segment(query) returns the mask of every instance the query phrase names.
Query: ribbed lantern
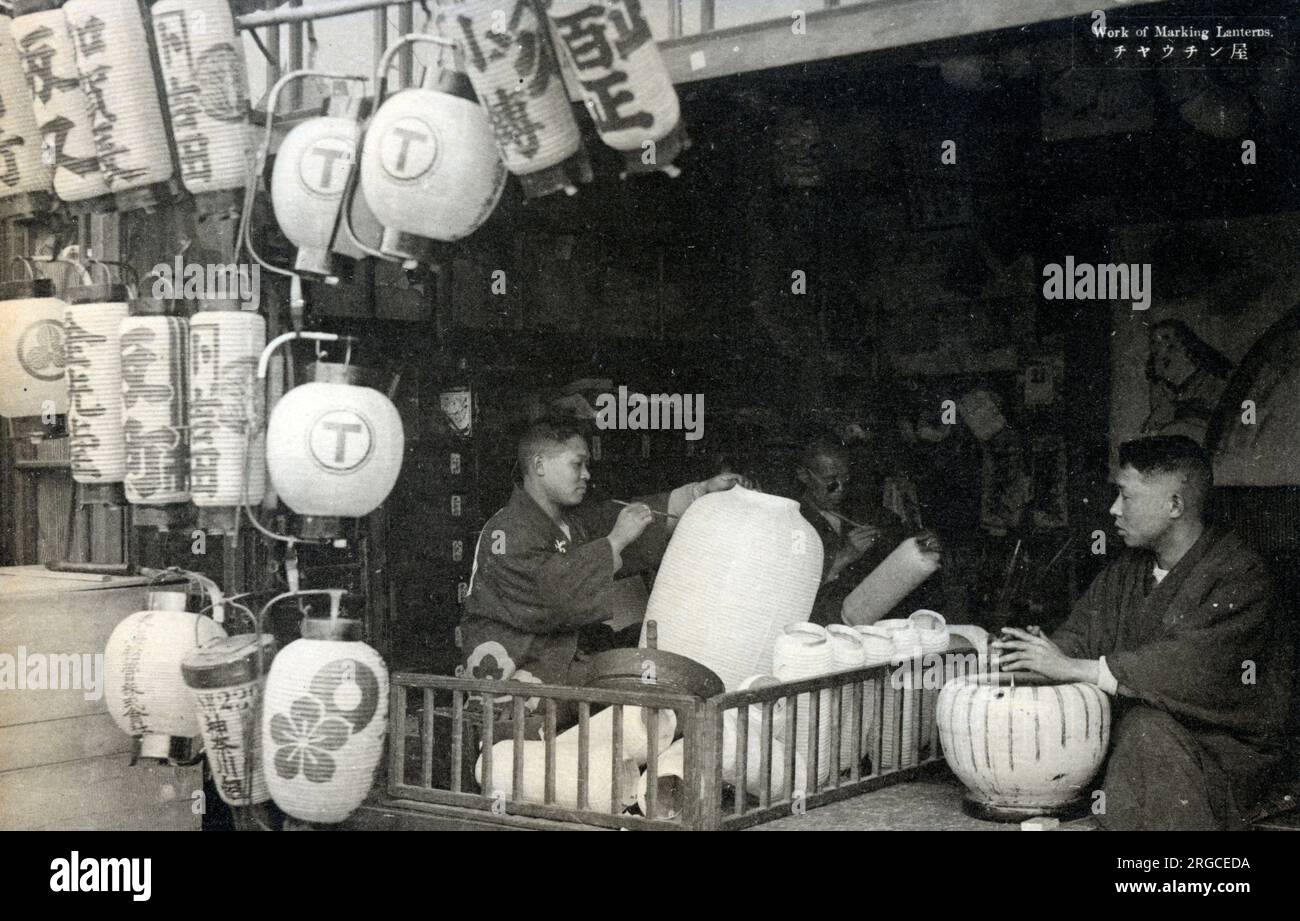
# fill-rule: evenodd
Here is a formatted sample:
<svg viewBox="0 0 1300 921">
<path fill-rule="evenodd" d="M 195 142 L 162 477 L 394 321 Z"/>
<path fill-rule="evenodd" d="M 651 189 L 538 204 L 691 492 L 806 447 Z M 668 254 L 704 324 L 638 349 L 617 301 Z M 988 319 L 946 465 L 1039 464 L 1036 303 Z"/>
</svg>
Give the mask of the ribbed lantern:
<svg viewBox="0 0 1300 921">
<path fill-rule="evenodd" d="M 789 625 L 775 643 L 772 664 L 772 673 L 780 682 L 791 682 L 822 676 L 836 671 L 835 649 L 825 628 L 816 624 L 804 622 Z M 816 718 L 817 754 L 817 773 L 819 782 L 827 781 L 831 772 L 830 749 L 832 716 L 830 712 L 832 696 L 829 690 L 818 694 L 818 713 Z M 792 740 L 785 733 L 785 726 L 780 727 L 783 742 L 796 745 L 796 750 L 807 755 L 810 736 L 813 731 L 812 694 L 804 693 L 797 696 L 796 738 Z"/>
<path fill-rule="evenodd" d="M 527 197 L 536 198 L 559 190 L 576 191 L 575 180 L 590 181 L 591 169 L 553 48 L 547 22 L 532 0 L 519 0 L 511 5 L 508 18 L 499 0 L 467 0 L 441 6 L 437 15 L 441 33 L 460 42 L 472 86 L 489 117 L 502 158 L 509 171 L 519 177 Z"/>
<path fill-rule="evenodd" d="M 55 297 L 53 283 L 45 279 L 0 283 L 0 416 L 11 418 L 66 413 L 68 405 L 68 391 L 64 326 L 66 303 Z"/>
<path fill-rule="evenodd" d="M 248 478 L 247 495 L 249 502 L 260 502 L 265 490 L 264 434 L 249 415 L 262 413 L 263 388 L 256 375 L 257 361 L 266 342 L 266 323 L 260 315 L 244 311 L 203 311 L 191 317 L 189 354 L 190 476 L 191 501 L 199 508 L 237 507 L 245 501 L 244 475 L 246 447 Z"/>
<path fill-rule="evenodd" d="M 668 169 L 690 141 L 681 123 L 679 99 L 638 0 L 598 3 L 587 0 L 554 0 L 546 7 L 560 48 L 578 76 L 586 106 L 605 144 L 623 153 L 628 172 L 649 172 Z"/>
<path fill-rule="evenodd" d="M 271 797 L 284 812 L 304 821 L 335 823 L 345 820 L 362 802 L 370 790 L 382 752 L 387 725 L 388 673 L 378 652 L 361 641 L 361 621 L 339 617 L 342 590 L 332 590 L 330 618 L 303 618 L 301 638 L 289 644 L 274 660 L 267 682 L 261 733 L 263 768 Z"/>
<path fill-rule="evenodd" d="M 193 650 L 227 635 L 222 627 L 210 618 L 184 611 L 187 595 L 183 592 L 150 592 L 150 610 L 138 611 L 121 621 L 111 635 L 104 653 L 105 699 L 111 717 L 124 732 L 141 740 L 140 754 L 145 757 L 167 758 L 172 737 L 197 738 L 201 733 L 191 696 L 182 675 L 181 661 Z"/>
<path fill-rule="evenodd" d="M 488 219 L 500 199 L 507 174 L 498 154 L 491 123 L 477 102 L 465 74 L 430 68 L 423 87 L 403 90 L 384 102 L 370 122 L 363 147 L 360 171 L 361 189 L 376 218 L 391 231 L 447 242 L 469 236 Z M 444 88 L 436 88 L 442 79 Z"/>
<path fill-rule="evenodd" d="M 122 415 L 122 372 L 119 334 L 122 321 L 129 315 L 128 296 L 125 287 L 109 284 L 69 288 L 64 322 L 69 406 L 70 451 L 73 478 L 77 483 L 90 484 L 120 483 L 125 478 L 126 449 Z"/>
<path fill-rule="evenodd" d="M 243 188 L 252 152 L 249 130 L 249 89 L 242 43 L 237 36 L 229 0 L 160 0 L 151 7 L 152 26 L 167 103 L 169 124 L 175 142 L 182 183 L 190 193 L 200 198 L 201 211 L 204 203 L 214 203 L 213 194 Z"/>
<path fill-rule="evenodd" d="M 186 439 L 185 386 L 186 356 L 189 331 L 186 319 L 166 316 L 137 316 L 124 319 L 120 326 L 123 425 L 126 452 L 125 493 L 129 503 L 145 505 L 166 505 L 189 502 L 189 469 Z"/>
<path fill-rule="evenodd" d="M 172 155 L 154 70 L 152 51 L 138 0 L 68 0 L 64 7 L 72 33 L 79 73 L 89 105 L 90 121 L 100 165 L 109 189 L 118 196 L 119 207 L 132 208 L 156 204 L 153 192 L 123 195 L 169 181 L 174 175 Z"/>
<path fill-rule="evenodd" d="M 219 640 L 187 654 L 181 664 L 182 677 L 190 691 L 208 759 L 218 793 L 225 802 L 233 806 L 245 806 L 265 802 L 270 798 L 257 749 L 259 730 L 257 719 L 265 685 L 265 675 L 259 668 L 269 668 L 275 654 L 275 640 L 268 634 L 261 634 L 261 650 L 252 633 Z"/>
<path fill-rule="evenodd" d="M 42 149 L 45 162 L 54 168 L 53 185 L 58 197 L 67 202 L 86 202 L 89 208 L 101 204 L 93 201 L 109 194 L 109 189 L 99 165 L 87 97 L 81 84 L 73 42 L 66 17 L 59 0 L 19 0 L 11 29 L 30 91 L 34 116 L 43 138 Z"/>
<path fill-rule="evenodd" d="M 776 641 L 788 625 L 806 621 L 821 580 L 822 543 L 793 500 L 736 487 L 705 496 L 691 504 L 676 527 L 657 574 L 645 617 L 658 623 L 659 649 L 684 655 L 712 669 L 732 691 L 748 676 L 769 673 Z"/>
<path fill-rule="evenodd" d="M 51 203 L 49 196 L 53 189 L 51 169 L 43 160 L 41 148 L 41 134 L 35 119 L 31 93 L 25 81 L 16 45 L 10 31 L 11 19 L 0 15 L 0 216 L 27 218 L 47 210 Z"/>
<path fill-rule="evenodd" d="M 298 249 L 295 271 L 329 278 L 333 273 L 330 251 L 339 221 L 341 207 L 361 133 L 356 119 L 340 115 L 310 118 L 291 130 L 278 149 L 272 174 L 271 190 L 274 213 L 282 232 Z"/>
</svg>

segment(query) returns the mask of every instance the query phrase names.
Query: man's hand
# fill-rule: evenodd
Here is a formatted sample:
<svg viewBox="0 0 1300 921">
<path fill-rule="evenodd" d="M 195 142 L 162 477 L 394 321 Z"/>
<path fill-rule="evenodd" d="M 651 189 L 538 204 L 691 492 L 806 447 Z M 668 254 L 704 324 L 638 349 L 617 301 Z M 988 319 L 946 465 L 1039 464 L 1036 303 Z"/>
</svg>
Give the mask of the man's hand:
<svg viewBox="0 0 1300 921">
<path fill-rule="evenodd" d="M 750 489 L 754 488 L 753 482 L 748 478 L 740 474 L 727 472 L 715 476 L 704 483 L 704 493 L 710 493 L 723 491 L 733 488 L 736 484 Z"/>
<path fill-rule="evenodd" d="M 650 507 L 643 503 L 634 503 L 622 508 L 608 537 L 616 552 L 620 552 L 640 537 L 653 518 Z"/>
<path fill-rule="evenodd" d="M 1087 681 L 1094 683 L 1098 680 L 1098 662 L 1091 660 L 1069 658 L 1035 627 L 1024 630 L 1009 627 L 1002 629 L 1003 637 L 992 644 L 999 653 L 998 664 L 1002 671 L 1031 671 L 1053 680 Z"/>
<path fill-rule="evenodd" d="M 833 581 L 839 577 L 843 570 L 857 561 L 877 542 L 881 534 L 881 530 L 875 526 L 865 525 L 851 529 L 846 536 L 846 542 L 837 553 L 827 574 L 826 582 Z"/>
</svg>

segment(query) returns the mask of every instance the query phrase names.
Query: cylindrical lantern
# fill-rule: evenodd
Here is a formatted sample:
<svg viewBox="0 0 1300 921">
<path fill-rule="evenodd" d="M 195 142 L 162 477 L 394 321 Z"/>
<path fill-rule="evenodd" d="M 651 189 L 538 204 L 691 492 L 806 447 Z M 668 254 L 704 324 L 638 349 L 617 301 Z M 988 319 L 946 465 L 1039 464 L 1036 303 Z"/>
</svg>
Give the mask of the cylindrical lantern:
<svg viewBox="0 0 1300 921">
<path fill-rule="evenodd" d="M 882 618 L 940 568 L 939 556 L 915 537 L 909 537 L 897 546 L 846 598 L 842 606 L 843 622 L 852 625 L 872 624 Z"/>
<path fill-rule="evenodd" d="M 499 0 L 466 0 L 439 7 L 439 31 L 461 43 L 468 74 L 478 98 L 490 118 L 501 157 L 510 172 L 520 177 L 526 196 L 533 199 L 562 189 L 573 190 L 575 184 L 566 167 L 572 166 L 583 181 L 590 181 L 590 165 L 555 56 L 546 18 L 538 13 L 533 0 L 517 0 L 508 19 L 504 17 Z"/>
<path fill-rule="evenodd" d="M 260 758 L 256 751 L 259 729 L 257 720 L 266 678 L 259 668 L 259 654 L 262 667 L 269 669 L 275 653 L 275 640 L 268 634 L 261 634 L 261 649 L 252 634 L 245 634 L 217 641 L 187 654 L 181 664 L 183 678 L 191 693 L 200 729 L 218 793 L 225 802 L 233 806 L 247 806 L 270 800 Z"/>
<path fill-rule="evenodd" d="M 68 405 L 64 324 L 66 303 L 55 297 L 53 283 L 45 279 L 0 283 L 0 416 L 11 418 L 66 413 Z"/>
<path fill-rule="evenodd" d="M 835 653 L 826 630 L 817 624 L 804 622 L 789 625 L 775 641 L 771 673 L 781 682 L 793 682 L 828 674 L 835 671 Z M 832 716 L 830 712 L 832 697 L 829 691 L 818 693 L 818 711 L 816 722 L 818 781 L 824 783 L 831 774 L 830 748 Z M 813 733 L 813 719 L 810 692 L 797 696 L 796 715 L 796 739 L 790 739 L 785 733 L 785 726 L 780 727 L 783 742 L 795 745 L 797 750 L 807 756 L 810 737 Z"/>
<path fill-rule="evenodd" d="M 546 7 L 562 53 L 577 74 L 586 106 L 605 144 L 623 153 L 628 172 L 649 172 L 666 169 L 690 143 L 680 119 L 679 99 L 638 0 L 600 5 L 583 0 L 554 0 Z"/>
<path fill-rule="evenodd" d="M 398 411 L 385 395 L 374 389 L 350 384 L 349 365 L 317 363 L 317 380 L 291 389 L 276 405 L 270 417 L 266 437 L 267 464 L 275 492 L 296 513 L 310 519 L 325 519 L 304 523 L 303 535 L 336 534 L 339 519 L 367 516 L 385 500 L 396 482 L 404 455 L 404 431 Z"/>
<path fill-rule="evenodd" d="M 191 317 L 189 354 L 190 478 L 191 498 L 194 506 L 215 508 L 240 506 L 245 501 L 260 502 L 265 490 L 264 434 L 256 420 L 262 415 L 263 388 L 256 376 L 257 359 L 266 343 L 266 321 L 257 314 L 244 311 L 203 311 Z M 245 490 L 245 468 L 249 474 Z"/>
<path fill-rule="evenodd" d="M 69 289 L 64 321 L 69 405 L 70 449 L 73 479 L 80 484 L 122 483 L 125 473 L 126 450 L 122 416 L 122 378 L 119 334 L 122 321 L 128 316 L 127 292 L 121 285 L 90 285 Z"/>
<path fill-rule="evenodd" d="M 188 342 L 188 323 L 182 318 L 159 316 L 137 316 L 121 321 L 120 332 L 122 384 L 122 410 L 126 451 L 125 492 L 128 501 L 134 504 L 162 505 L 189 502 L 189 468 L 185 435 L 186 349 Z"/>
<path fill-rule="evenodd" d="M 167 101 L 170 129 L 175 140 L 181 180 L 190 193 L 197 196 L 243 188 L 252 154 L 249 131 L 249 91 L 242 43 L 237 36 L 229 0 L 160 0 L 151 7 L 152 26 Z"/>
<path fill-rule="evenodd" d="M 1095 776 L 1107 752 L 1110 727 L 1110 704 L 1107 695 L 1093 684 L 1057 682 L 1027 674 L 1017 674 L 1014 680 L 1006 674 L 960 676 L 947 683 L 939 695 L 937 717 L 945 761 L 968 788 L 967 809 L 983 817 L 1009 821 L 1067 811 L 1089 792 L 1087 786 Z"/>
<path fill-rule="evenodd" d="M 658 621 L 658 648 L 683 655 L 711 668 L 731 691 L 748 676 L 769 673 L 775 642 L 789 624 L 806 621 L 822 577 L 822 545 L 813 528 L 800 514 L 797 502 L 739 487 L 705 496 L 691 504 L 676 527 L 661 564 L 647 608 L 646 619 Z"/>
<path fill-rule="evenodd" d="M 154 71 L 152 51 L 138 0 L 68 0 L 64 7 L 73 36 L 78 69 L 86 95 L 99 163 L 109 189 L 117 195 L 168 181 L 173 175 L 173 162 Z M 118 202 L 128 208 L 151 203 L 153 198 L 121 197 Z"/>
<path fill-rule="evenodd" d="M 433 88 L 439 72 L 431 67 L 425 86 L 401 91 L 382 104 L 368 127 L 362 153 L 360 180 L 363 194 L 378 220 L 392 231 L 450 243 L 472 234 L 491 215 L 501 196 L 507 174 L 496 149 L 492 126 L 482 108 L 477 104 L 466 76 L 449 72 L 448 92 Z"/>
<path fill-rule="evenodd" d="M 826 628 L 832 651 L 835 671 L 844 671 L 866 667 L 869 661 L 868 649 L 862 636 L 854 629 L 841 624 L 832 624 Z M 853 761 L 852 747 L 854 734 L 862 731 L 865 720 L 860 720 L 856 728 L 853 723 L 853 685 L 843 687 L 841 695 L 841 718 L 840 767 L 842 771 L 851 768 Z M 865 756 L 869 751 L 867 737 L 863 732 L 860 753 Z M 868 696 L 865 692 L 863 698 L 865 715 L 865 703 Z"/>
<path fill-rule="evenodd" d="M 109 188 L 100 169 L 90 117 L 88 100 L 81 85 L 73 43 L 67 20 L 58 0 L 20 0 L 16 8 L 20 14 L 12 21 L 11 30 L 30 92 L 35 120 L 42 134 L 43 158 L 54 169 L 53 184 L 57 196 L 66 202 L 82 202 L 108 195 Z"/>
<path fill-rule="evenodd" d="M 25 81 L 16 45 L 10 30 L 12 19 L 0 15 L 0 214 L 11 217 L 28 217 L 47 209 L 51 203 L 48 194 L 53 191 L 51 169 L 42 159 L 40 131 L 35 119 L 31 93 Z"/>
<path fill-rule="evenodd" d="M 263 768 L 272 798 L 283 811 L 303 821 L 335 823 L 345 820 L 362 802 L 370 790 L 382 752 L 387 725 L 388 677 L 384 661 L 374 649 L 360 641 L 361 622 L 337 617 L 340 591 L 332 592 L 331 618 L 304 618 L 301 638 L 291 643 L 276 657 L 268 676 L 261 734 Z"/>
<path fill-rule="evenodd" d="M 151 592 L 151 609 L 137 612 L 122 620 L 111 634 L 104 653 L 105 699 L 112 719 L 127 734 L 141 739 L 141 756 L 167 758 L 171 737 L 194 738 L 201 734 L 192 698 L 181 673 L 181 662 L 191 651 L 226 636 L 224 629 L 210 618 L 184 611 L 185 592 Z"/>
<path fill-rule="evenodd" d="M 308 119 L 291 130 L 278 149 L 271 179 L 272 204 L 277 221 L 283 233 L 298 249 L 295 270 L 327 278 L 333 273 L 330 251 L 340 217 L 341 205 L 362 130 L 354 119 L 338 115 Z"/>
</svg>

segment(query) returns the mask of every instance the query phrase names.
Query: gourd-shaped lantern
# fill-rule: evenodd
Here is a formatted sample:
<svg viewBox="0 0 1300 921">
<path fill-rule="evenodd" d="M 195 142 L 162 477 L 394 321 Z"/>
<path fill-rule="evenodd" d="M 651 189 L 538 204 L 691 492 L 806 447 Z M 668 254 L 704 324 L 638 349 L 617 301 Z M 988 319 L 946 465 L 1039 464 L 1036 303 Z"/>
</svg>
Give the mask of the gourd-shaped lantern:
<svg viewBox="0 0 1300 921">
<path fill-rule="evenodd" d="M 221 639 L 190 651 L 180 664 L 183 678 L 190 691 L 217 790 L 223 800 L 233 806 L 246 806 L 264 802 L 270 798 L 260 758 L 256 753 L 260 731 L 258 720 L 265 684 L 265 670 L 269 668 L 275 654 L 275 640 L 270 634 L 244 634 Z"/>
<path fill-rule="evenodd" d="M 229 210 L 229 196 L 218 196 L 243 188 L 252 154 L 249 127 L 249 90 L 242 42 L 237 37 L 229 0 L 160 0 L 151 7 L 152 26 L 167 103 L 170 128 L 175 141 L 181 180 L 187 191 L 196 196 L 200 211 Z"/>
<path fill-rule="evenodd" d="M 122 415 L 122 382 L 120 328 L 129 311 L 127 289 L 119 284 L 99 284 L 68 288 L 64 323 L 69 405 L 70 452 L 73 478 L 77 483 L 90 484 L 121 483 L 125 475 L 126 449 Z"/>
<path fill-rule="evenodd" d="M 185 611 L 186 592 L 150 592 L 150 609 L 134 613 L 120 622 L 111 635 L 104 653 L 105 697 L 111 717 L 124 732 L 140 740 L 140 756 L 154 758 L 168 758 L 173 738 L 192 739 L 201 735 L 194 705 L 182 675 L 181 662 L 193 650 L 226 636 L 225 630 L 211 618 Z"/>
<path fill-rule="evenodd" d="M 510 172 L 519 177 L 527 198 L 537 198 L 562 189 L 574 195 L 577 181 L 589 182 L 592 176 L 590 164 L 555 55 L 546 17 L 539 13 L 533 0 L 516 0 L 508 20 L 504 17 L 499 0 L 467 0 L 438 7 L 439 30 L 462 46 L 466 68 L 473 87 L 492 124 L 501 157 Z"/>
<path fill-rule="evenodd" d="M 122 320 L 119 331 L 122 379 L 121 401 L 126 457 L 124 485 L 127 500 L 134 505 L 162 506 L 190 501 L 185 403 L 186 399 L 185 369 L 189 330 L 185 318 L 143 314 Z M 137 310 L 157 310 L 150 301 L 137 301 Z"/>
<path fill-rule="evenodd" d="M 50 417 L 67 412 L 68 396 L 64 326 L 65 302 L 54 296 L 54 284 L 46 278 L 0 284 L 0 416 L 11 418 L 42 415 Z"/>
<path fill-rule="evenodd" d="M 0 144 L 0 216 L 28 218 L 48 210 L 51 204 L 49 196 L 53 189 L 51 169 L 43 162 L 39 127 L 35 119 L 31 93 L 24 78 L 16 45 L 10 30 L 12 19 L 0 15 Z"/>
<path fill-rule="evenodd" d="M 507 173 L 497 153 L 491 123 L 475 99 L 467 77 L 452 70 L 429 69 L 424 86 L 398 92 L 381 105 L 368 127 L 362 153 L 360 176 L 362 192 L 378 220 L 390 230 L 381 249 L 402 252 L 401 243 L 390 239 L 392 234 L 403 233 L 445 242 L 456 241 L 473 233 L 489 217 L 500 199 Z M 380 73 L 384 75 L 398 44 L 389 49 L 380 63 Z M 414 34 L 402 40 L 442 43 L 440 38 Z M 445 81 L 446 90 L 435 89 L 440 77 Z"/>
<path fill-rule="evenodd" d="M 799 512 L 798 502 L 738 487 L 704 496 L 692 503 L 678 523 L 664 555 L 647 608 L 646 619 L 657 621 L 660 649 L 684 655 L 712 669 L 732 691 L 748 676 L 769 673 L 776 642 L 787 626 L 807 620 L 821 580 L 823 547 L 814 529 Z"/>
<path fill-rule="evenodd" d="M 559 48 L 576 73 L 587 108 L 604 143 L 622 153 L 629 173 L 663 171 L 676 175 L 673 160 L 691 143 L 681 122 L 679 99 L 638 0 L 618 0 L 598 4 L 582 0 L 551 0 L 546 10 L 556 33 Z"/>
<path fill-rule="evenodd" d="M 329 618 L 304 617 L 301 628 L 302 638 L 290 643 L 273 661 L 268 678 L 261 730 L 263 769 L 272 800 L 286 813 L 304 821 L 331 823 L 343 822 L 362 802 L 370 790 L 382 752 L 387 725 L 388 675 L 382 657 L 362 640 L 362 622 L 339 616 L 343 589 L 290 594 L 329 594 L 331 607 Z"/>
<path fill-rule="evenodd" d="M 18 0 L 14 8 L 19 15 L 11 23 L 11 30 L 29 87 L 35 120 L 43 136 L 42 148 L 45 161 L 54 167 L 53 183 L 56 195 L 65 202 L 82 203 L 90 210 L 111 207 L 110 191 L 99 165 L 88 100 L 80 81 L 73 41 L 61 0 Z"/>
<path fill-rule="evenodd" d="M 362 370 L 345 363 L 318 362 L 314 365 L 316 380 L 291 389 L 276 405 L 268 421 L 266 447 L 267 463 L 275 493 L 297 514 L 304 517 L 301 534 L 312 538 L 334 536 L 340 531 L 340 518 L 358 518 L 372 513 L 387 497 L 397 480 L 404 454 L 404 433 L 400 415 L 389 399 L 376 389 L 357 385 Z M 285 334 L 266 348 L 259 364 L 259 375 L 264 377 L 272 351 L 299 334 Z M 339 338 L 332 334 L 306 333 L 303 337 L 326 341 Z"/>
<path fill-rule="evenodd" d="M 118 205 L 125 210 L 157 205 L 160 197 L 171 197 L 161 187 L 174 176 L 172 153 L 155 75 L 152 51 L 139 0 L 68 0 L 64 7 L 73 36 L 78 69 L 89 104 L 90 119 L 100 166 L 109 189 L 117 196 Z"/>
</svg>

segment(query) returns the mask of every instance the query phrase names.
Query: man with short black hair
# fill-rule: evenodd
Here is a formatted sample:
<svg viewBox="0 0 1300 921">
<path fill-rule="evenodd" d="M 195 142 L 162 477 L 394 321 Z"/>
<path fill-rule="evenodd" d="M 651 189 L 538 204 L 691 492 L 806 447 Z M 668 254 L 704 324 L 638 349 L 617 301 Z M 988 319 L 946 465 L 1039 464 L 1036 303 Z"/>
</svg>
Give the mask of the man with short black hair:
<svg viewBox="0 0 1300 921">
<path fill-rule="evenodd" d="M 1110 510 L 1127 550 L 1097 577 L 1064 624 L 1049 639 L 1035 630 L 1007 629 L 998 644 L 1003 669 L 1033 671 L 1053 679 L 1092 682 L 1116 698 L 1111 747 L 1098 820 L 1103 827 L 1120 830 L 1182 830 L 1242 828 L 1244 811 L 1257 801 L 1283 759 L 1292 681 L 1291 633 L 1274 613 L 1271 582 L 1262 560 L 1236 536 L 1205 521 L 1213 480 L 1209 456 L 1195 441 L 1180 435 L 1140 438 L 1121 445 L 1116 483 L 1120 493 Z"/>
</svg>

